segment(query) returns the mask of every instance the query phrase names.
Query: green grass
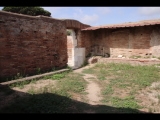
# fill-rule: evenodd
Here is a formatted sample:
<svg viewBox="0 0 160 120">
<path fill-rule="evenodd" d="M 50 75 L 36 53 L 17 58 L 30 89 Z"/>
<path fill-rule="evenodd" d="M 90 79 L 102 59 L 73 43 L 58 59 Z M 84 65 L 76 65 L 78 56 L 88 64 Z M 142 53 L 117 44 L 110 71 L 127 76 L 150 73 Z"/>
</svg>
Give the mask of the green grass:
<svg viewBox="0 0 160 120">
<path fill-rule="evenodd" d="M 111 85 L 109 85 L 111 84 L 107 85 L 104 89 L 102 93 L 104 95 L 109 95 L 113 94 L 114 91 Z"/>
<path fill-rule="evenodd" d="M 84 91 L 85 90 L 86 84 L 87 82 L 80 76 L 82 75 L 76 74 L 74 73 L 73 75 L 72 73 L 68 75 L 68 76 L 63 79 L 59 81 L 60 87 L 61 85 L 60 89 L 63 91 L 69 91 L 67 92 L 71 91 L 76 93 L 80 93 Z"/>
<path fill-rule="evenodd" d="M 63 72 L 62 73 L 58 73 L 51 75 L 42 77 L 44 78 L 42 79 L 50 79 L 55 80 L 59 80 L 65 77 L 68 72 Z"/>
<path fill-rule="evenodd" d="M 55 80 L 59 80 L 65 77 L 66 73 L 62 72 L 64 73 L 61 73 L 55 74 L 51 76 L 51 79 Z"/>
<path fill-rule="evenodd" d="M 21 89 L 23 89 L 25 87 L 23 86 L 29 84 L 32 80 L 31 81 L 27 80 L 27 81 L 18 82 L 8 85 L 11 87 L 9 88 L 18 87 Z"/>
<path fill-rule="evenodd" d="M 127 96 L 127 97 L 123 99 L 116 97 L 112 97 L 111 100 L 112 105 L 119 108 L 128 108 L 137 109 L 141 108 L 136 102 L 134 98 L 134 96 Z"/>
<path fill-rule="evenodd" d="M 84 92 L 86 86 L 86 82 L 82 77 L 80 74 L 75 74 L 75 73 L 73 74 L 65 72 L 61 73 L 55 74 L 51 76 L 46 76 L 45 78 L 47 77 L 48 79 L 59 80 L 57 83 L 57 87 L 56 88 L 52 88 L 52 85 L 48 86 L 45 87 L 37 91 L 39 93 L 44 93 L 48 92 L 57 94 L 65 96 L 69 96 L 68 92 L 69 94 L 69 92 L 82 93 Z M 31 93 L 34 90 L 32 89 L 28 91 L 30 92 L 28 93 Z M 36 90 L 35 93 L 36 95 Z"/>
<path fill-rule="evenodd" d="M 138 91 L 139 91 L 151 85 L 152 83 L 160 80 L 160 69 L 155 67 L 154 65 L 148 66 L 133 66 L 129 64 L 111 63 L 106 64 L 102 63 L 98 63 L 92 68 L 86 69 L 82 72 L 85 73 L 94 75 L 98 78 L 99 82 L 100 85 L 102 89 L 101 90 L 103 97 L 102 102 L 107 105 L 111 105 L 115 107 L 121 108 L 125 108 L 138 109 L 141 107 L 138 103 L 141 101 L 137 101 L 134 99 Z M 117 94 L 114 94 L 114 93 L 119 90 L 123 90 L 127 92 L 126 98 L 119 98 L 121 97 Z M 109 82 L 104 82 L 107 81 Z"/>
<path fill-rule="evenodd" d="M 62 74 L 54 75 L 55 78 L 53 79 L 58 79 L 56 86 L 56 88 L 54 85 L 50 84 L 46 86 L 39 89 L 34 89 L 36 88 L 32 87 L 27 91 L 26 96 L 27 97 L 18 97 L 13 100 L 15 100 L 14 103 L 13 103 L 6 107 L 0 110 L 0 113 L 61 113 L 65 112 L 65 113 L 69 112 L 68 110 L 72 111 L 71 112 L 83 110 L 84 105 L 80 105 L 83 103 L 77 103 L 77 102 L 72 100 L 72 95 L 71 93 L 81 94 L 82 95 L 87 93 L 85 91 L 87 83 L 80 74 L 72 73 L 65 73 L 65 77 L 64 75 L 63 77 L 64 73 L 60 73 Z M 78 107 L 77 110 L 71 108 L 75 105 Z M 11 87 L 19 86 L 23 84 L 21 83 L 22 84 L 17 84 Z M 53 76 L 49 76 L 52 78 L 53 78 Z M 36 81 L 32 81 L 33 83 Z"/>
<path fill-rule="evenodd" d="M 21 113 L 63 113 L 82 112 L 85 110 L 91 109 L 99 113 L 135 113 L 139 111 L 137 110 L 143 107 L 138 104 L 142 101 L 136 101 L 136 95 L 140 90 L 144 89 L 149 86 L 154 82 L 160 81 L 160 69 L 155 67 L 154 65 L 148 66 L 133 66 L 129 64 L 107 63 L 109 64 L 98 63 L 92 68 L 82 70 L 82 74 L 79 74 L 71 72 L 66 72 L 55 74 L 50 76 L 46 76 L 42 79 L 49 79 L 56 80 L 56 85 L 50 84 L 41 88 L 37 89 L 32 87 L 25 93 L 28 97 L 20 97 L 14 98 L 15 102 L 5 108 L 0 110 L 0 114 L 1 113 L 9 112 L 14 113 L 20 112 Z M 73 100 L 73 93 L 80 96 L 83 96 L 85 99 L 87 94 L 85 91 L 88 83 L 84 80 L 83 75 L 86 74 L 93 74 L 96 78 L 92 77 L 89 79 L 94 79 L 98 83 L 101 88 L 102 97 L 103 97 L 102 101 L 104 105 L 90 105 L 86 103 L 80 102 Z M 13 88 L 17 86 L 23 89 L 25 85 L 31 83 L 36 84 L 36 80 L 33 80 L 27 83 L 23 82 L 17 83 L 12 85 Z M 11 89 L 10 91 L 6 89 L 6 95 L 12 94 Z M 157 97 L 160 102 L 160 98 L 158 95 Z M 158 90 L 160 88 L 155 88 Z M 125 91 L 124 93 L 120 91 Z"/>
<path fill-rule="evenodd" d="M 20 82 L 17 82 L 10 85 L 11 88 L 16 87 L 20 87 L 18 88 L 23 89 L 24 87 L 24 85 L 26 85 L 30 83 L 31 83 L 35 84 L 37 80 L 40 80 L 38 79 L 31 79 L 33 80 L 28 80 Z M 48 76 L 44 76 L 43 79 L 50 79 L 55 80 L 59 80 L 65 77 L 65 75 L 69 72 L 61 72 L 63 73 L 59 73 L 52 75 Z"/>
<path fill-rule="evenodd" d="M 107 64 L 97 64 L 92 68 L 83 70 L 83 73 L 92 74 L 96 75 L 99 80 L 105 80 L 105 78 L 112 76 L 116 76 L 110 81 L 116 84 L 121 84 L 121 86 L 126 86 L 134 85 L 138 85 L 140 87 L 145 87 L 151 85 L 151 83 L 158 81 L 159 77 L 160 79 L 160 75 L 159 73 L 160 69 L 157 68 L 152 65 L 153 66 L 133 66 L 129 64 L 124 64 L 111 63 Z M 131 83 L 133 83 L 132 84 L 128 84 Z"/>
</svg>

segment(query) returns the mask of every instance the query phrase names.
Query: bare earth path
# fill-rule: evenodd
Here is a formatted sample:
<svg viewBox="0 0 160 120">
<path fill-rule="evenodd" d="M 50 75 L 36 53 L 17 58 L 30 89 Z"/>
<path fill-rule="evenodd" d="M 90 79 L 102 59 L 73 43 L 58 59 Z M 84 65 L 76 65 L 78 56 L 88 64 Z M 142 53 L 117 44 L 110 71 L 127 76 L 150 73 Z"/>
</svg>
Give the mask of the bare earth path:
<svg viewBox="0 0 160 120">
<path fill-rule="evenodd" d="M 97 83 L 94 81 L 98 79 L 93 75 L 89 74 L 88 74 L 83 73 L 84 74 L 83 78 L 88 82 L 88 85 L 86 91 L 88 93 L 87 96 L 89 104 L 94 105 L 102 104 L 100 102 L 101 98 L 102 100 L 100 93 L 101 90 Z M 81 68 L 80 68 L 76 70 L 73 71 L 77 73 L 82 73 L 82 71 L 84 69 L 86 69 L 93 66 L 93 64 L 89 64 L 91 65 Z"/>
</svg>

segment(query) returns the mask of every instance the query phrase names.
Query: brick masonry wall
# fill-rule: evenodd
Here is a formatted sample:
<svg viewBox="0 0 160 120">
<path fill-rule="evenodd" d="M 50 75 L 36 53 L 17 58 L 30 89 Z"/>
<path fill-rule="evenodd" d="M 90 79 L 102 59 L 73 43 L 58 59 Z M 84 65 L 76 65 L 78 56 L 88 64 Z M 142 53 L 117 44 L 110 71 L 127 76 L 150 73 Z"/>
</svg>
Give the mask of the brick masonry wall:
<svg viewBox="0 0 160 120">
<path fill-rule="evenodd" d="M 112 56 L 110 57 L 117 57 L 118 55 L 122 55 L 126 57 L 137 56 L 147 57 L 148 56 L 153 56 L 160 57 L 160 26 L 156 25 L 154 26 L 145 26 L 141 27 L 125 28 L 120 28 L 111 30 L 107 29 L 102 29 L 90 31 L 82 31 L 82 46 L 84 46 L 87 48 L 86 53 L 87 54 L 89 54 L 91 51 L 91 47 L 98 46 L 99 46 L 100 50 L 104 50 L 104 53 L 108 53 Z"/>
<path fill-rule="evenodd" d="M 85 49 L 85 56 L 88 56 L 91 51 L 91 48 L 93 40 L 93 35 L 94 35 L 92 31 L 82 31 L 81 34 L 81 39 L 78 43 L 79 47 L 84 47 Z"/>
<path fill-rule="evenodd" d="M 13 76 L 14 76 L 18 73 L 25 74 L 35 74 L 38 67 L 39 68 L 43 71 L 49 70 L 53 68 L 53 67 L 57 67 L 61 68 L 67 65 L 67 43 L 66 28 L 63 22 L 59 20 L 51 18 L 45 17 L 35 17 L 24 15 L 18 15 L 10 13 L 6 13 L 0 12 L 0 77 Z"/>
</svg>

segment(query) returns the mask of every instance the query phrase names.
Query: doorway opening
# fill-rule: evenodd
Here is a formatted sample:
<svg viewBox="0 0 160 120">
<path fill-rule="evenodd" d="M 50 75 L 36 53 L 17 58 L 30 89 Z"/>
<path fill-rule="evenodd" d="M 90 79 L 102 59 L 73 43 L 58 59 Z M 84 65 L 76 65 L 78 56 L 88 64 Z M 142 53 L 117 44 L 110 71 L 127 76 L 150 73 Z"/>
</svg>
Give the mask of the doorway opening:
<svg viewBox="0 0 160 120">
<path fill-rule="evenodd" d="M 76 31 L 73 29 L 67 29 L 67 47 L 68 59 L 68 63 L 67 63 L 69 67 L 73 68 L 71 69 L 76 69 L 82 66 L 85 60 L 85 48 L 78 47 L 78 37 L 80 40 L 80 36 L 78 36 L 77 32 L 80 32 L 80 30 L 78 31 L 77 29 Z"/>
</svg>

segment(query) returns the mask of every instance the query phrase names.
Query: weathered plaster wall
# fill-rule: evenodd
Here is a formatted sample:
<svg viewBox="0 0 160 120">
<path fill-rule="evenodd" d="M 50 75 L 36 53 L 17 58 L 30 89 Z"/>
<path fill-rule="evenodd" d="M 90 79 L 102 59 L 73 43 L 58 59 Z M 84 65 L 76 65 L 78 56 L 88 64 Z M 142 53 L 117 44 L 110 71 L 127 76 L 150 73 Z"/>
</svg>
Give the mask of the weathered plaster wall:
<svg viewBox="0 0 160 120">
<path fill-rule="evenodd" d="M 6 12 L 0 12 L 0 77 L 10 76 L 14 76 L 18 73 L 25 74 L 32 74 L 36 73 L 38 67 L 42 70 L 40 71 L 45 71 L 53 68 L 54 67 L 58 67 L 60 68 L 66 66 L 67 62 L 67 44 L 66 27 L 62 21 L 60 20 L 55 19 L 46 17 L 38 16 L 36 17 L 24 15 L 19 15 Z"/>
<path fill-rule="evenodd" d="M 152 55 L 155 56 L 160 57 L 160 26 L 158 27 L 154 27 L 156 28 L 152 31 L 150 44 L 151 46 Z"/>
<path fill-rule="evenodd" d="M 75 29 L 74 31 L 74 29 L 70 29 L 71 33 L 71 35 L 69 36 L 67 36 L 67 43 L 68 59 L 68 65 L 74 69 L 78 68 L 82 66 L 85 60 L 85 48 L 80 47 L 79 45 L 80 43 L 78 42 L 81 42 L 81 35 L 80 30 Z"/>
<path fill-rule="evenodd" d="M 71 36 L 67 36 L 67 47 L 68 59 L 68 63 L 66 63 L 70 66 L 73 66 L 74 62 L 73 59 L 73 48 L 72 50 L 73 46 L 73 37 Z"/>
<path fill-rule="evenodd" d="M 156 25 L 155 26 L 151 26 L 135 27 L 129 28 L 109 29 L 101 29 L 93 31 L 82 31 L 83 40 L 82 45 L 83 46 L 87 48 L 86 55 L 90 53 L 91 52 L 93 52 L 98 55 L 104 55 L 104 57 L 106 53 L 108 53 L 112 56 L 110 57 L 117 57 L 118 55 L 122 55 L 126 57 L 137 56 L 145 57 L 154 56 L 159 57 L 160 55 L 160 26 Z"/>
</svg>

